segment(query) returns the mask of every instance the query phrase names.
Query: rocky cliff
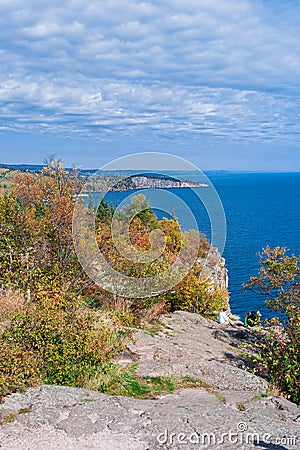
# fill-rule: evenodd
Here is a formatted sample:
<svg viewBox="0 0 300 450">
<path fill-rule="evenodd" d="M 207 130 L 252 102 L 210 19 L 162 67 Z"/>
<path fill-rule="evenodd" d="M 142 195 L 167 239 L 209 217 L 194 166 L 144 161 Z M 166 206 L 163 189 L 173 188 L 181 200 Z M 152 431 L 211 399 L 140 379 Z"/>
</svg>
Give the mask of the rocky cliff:
<svg viewBox="0 0 300 450">
<path fill-rule="evenodd" d="M 220 253 L 216 248 L 212 247 L 206 259 L 199 259 L 198 261 L 202 263 L 204 267 L 203 272 L 203 278 L 210 280 L 212 285 L 217 286 L 222 289 L 228 289 L 228 271 L 225 265 L 225 258 L 222 257 Z"/>
<path fill-rule="evenodd" d="M 178 180 L 174 178 L 169 177 L 149 176 L 144 176 L 140 175 L 138 176 L 134 176 L 130 177 L 136 189 L 152 188 L 156 189 L 175 188 L 198 187 L 207 187 L 208 185 L 206 184 L 189 181 Z"/>
<path fill-rule="evenodd" d="M 208 281 L 210 285 L 211 292 L 214 292 L 217 287 L 227 292 L 227 296 L 228 310 L 230 313 L 230 307 L 228 289 L 228 271 L 225 264 L 225 259 L 221 255 L 217 248 L 212 247 L 209 252 L 208 257 L 199 259 L 198 262 L 203 265 L 203 269 L 201 275 L 202 279 Z"/>
</svg>

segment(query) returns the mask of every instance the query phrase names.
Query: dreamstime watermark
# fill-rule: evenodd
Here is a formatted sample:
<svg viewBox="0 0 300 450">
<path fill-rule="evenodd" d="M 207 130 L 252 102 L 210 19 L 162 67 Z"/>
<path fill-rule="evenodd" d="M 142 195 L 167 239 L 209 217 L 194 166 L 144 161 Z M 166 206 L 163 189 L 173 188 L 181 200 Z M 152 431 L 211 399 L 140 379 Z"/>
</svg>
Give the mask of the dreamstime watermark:
<svg viewBox="0 0 300 450">
<path fill-rule="evenodd" d="M 198 257 L 200 238 L 197 221 L 193 211 L 197 208 L 197 201 L 206 210 L 211 226 L 211 251 L 215 246 L 222 255 L 226 238 L 226 223 L 224 211 L 221 201 L 212 183 L 202 171 L 193 164 L 186 160 L 173 155 L 162 153 L 137 153 L 113 161 L 88 178 L 77 199 L 73 217 L 73 240 L 78 259 L 89 277 L 104 290 L 126 297 L 141 298 L 154 296 L 167 291 L 179 283 L 190 272 Z M 133 264 L 156 264 L 160 268 L 151 275 L 129 276 L 112 263 L 98 245 L 95 230 L 96 213 L 102 199 L 109 192 L 117 189 L 132 186 L 132 180 L 150 179 L 155 180 L 151 189 L 141 189 L 133 195 L 144 194 L 149 197 L 152 209 L 162 211 L 165 216 L 174 217 L 174 210 L 179 228 L 187 230 L 194 229 L 198 232 L 193 235 L 193 239 L 182 241 L 176 259 L 166 267 L 160 264 L 166 245 L 166 237 L 161 229 L 152 230 L 149 238 L 150 246 L 148 250 L 139 251 L 132 243 L 130 235 L 130 225 L 135 216 L 146 209 L 145 202 L 136 200 L 134 206 L 125 208 L 132 191 L 128 191 L 128 197 L 119 204 L 115 211 L 111 223 L 111 234 L 113 243 L 118 255 Z M 158 184 L 163 183 L 167 186 L 185 187 L 191 191 L 193 198 L 193 208 L 174 190 L 161 189 Z M 100 191 L 94 211 L 85 206 L 82 198 L 92 195 L 95 202 L 95 185 Z M 191 172 L 196 183 L 188 187 L 186 180 Z M 183 177 L 178 177 L 179 170 Z"/>
<path fill-rule="evenodd" d="M 282 445 L 297 446 L 300 440 L 298 436 L 287 437 L 287 436 L 277 437 L 269 433 L 264 433 L 261 435 L 256 432 L 252 432 L 248 431 L 248 424 L 241 422 L 236 425 L 236 430 L 229 429 L 227 432 L 201 432 L 197 430 L 190 433 L 178 432 L 171 432 L 166 429 L 162 432 L 158 434 L 156 439 L 159 446 L 166 446 L 170 448 L 175 445 L 204 447 L 212 447 L 217 445 L 230 444 L 233 446 L 254 445 L 264 444 L 275 445 Z"/>
</svg>

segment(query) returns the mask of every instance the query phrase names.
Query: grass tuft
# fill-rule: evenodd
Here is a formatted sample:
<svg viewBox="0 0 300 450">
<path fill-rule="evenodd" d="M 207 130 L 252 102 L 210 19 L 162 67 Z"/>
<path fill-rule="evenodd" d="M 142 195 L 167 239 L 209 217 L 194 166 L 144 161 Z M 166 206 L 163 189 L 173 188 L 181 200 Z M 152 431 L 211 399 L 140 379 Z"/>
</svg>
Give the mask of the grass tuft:
<svg viewBox="0 0 300 450">
<path fill-rule="evenodd" d="M 90 374 L 85 381 L 84 386 L 89 389 L 96 390 L 100 392 L 112 395 L 124 396 L 147 399 L 155 398 L 161 394 L 170 394 L 179 389 L 190 388 L 203 388 L 207 389 L 211 387 L 200 379 L 196 379 L 186 376 L 182 377 L 150 376 L 145 376 L 141 377 L 136 374 L 137 364 L 130 365 L 124 368 L 114 363 L 110 363 L 105 366 L 101 367 L 92 375 Z"/>
</svg>

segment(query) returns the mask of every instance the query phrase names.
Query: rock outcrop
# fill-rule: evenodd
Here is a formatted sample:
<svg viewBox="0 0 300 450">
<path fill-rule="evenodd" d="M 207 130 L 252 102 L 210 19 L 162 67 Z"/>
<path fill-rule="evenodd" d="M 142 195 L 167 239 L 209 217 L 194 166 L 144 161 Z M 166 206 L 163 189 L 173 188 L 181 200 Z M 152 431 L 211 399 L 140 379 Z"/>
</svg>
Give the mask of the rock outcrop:
<svg viewBox="0 0 300 450">
<path fill-rule="evenodd" d="M 221 289 L 228 290 L 228 271 L 225 265 L 225 258 L 223 258 L 217 248 L 211 247 L 207 258 L 197 260 L 203 265 L 204 269 L 203 268 L 202 275 L 203 279 L 208 279 L 212 286 L 218 287 Z"/>
<path fill-rule="evenodd" d="M 0 431 L 0 448 L 6 450 L 19 449 L 42 450 L 60 449 L 139 450 L 212 448 L 232 450 L 236 448 L 249 449 L 258 448 L 279 450 L 300 448 L 300 409 L 286 399 L 276 396 L 265 396 L 269 386 L 266 380 L 250 372 L 247 359 L 240 353 L 246 346 L 263 337 L 237 327 L 224 326 L 187 312 L 177 312 L 164 318 L 161 329 L 157 334 L 136 330 L 133 341 L 119 360 L 120 365 L 138 361 L 138 374 L 152 376 L 166 375 L 171 376 L 186 375 L 206 381 L 206 388 L 182 389 L 173 394 L 161 395 L 154 400 L 144 400 L 111 396 L 88 390 L 56 386 L 43 386 L 30 389 L 25 393 L 13 394 L 7 397 L 0 406 L 0 416 L 4 419 Z"/>
</svg>

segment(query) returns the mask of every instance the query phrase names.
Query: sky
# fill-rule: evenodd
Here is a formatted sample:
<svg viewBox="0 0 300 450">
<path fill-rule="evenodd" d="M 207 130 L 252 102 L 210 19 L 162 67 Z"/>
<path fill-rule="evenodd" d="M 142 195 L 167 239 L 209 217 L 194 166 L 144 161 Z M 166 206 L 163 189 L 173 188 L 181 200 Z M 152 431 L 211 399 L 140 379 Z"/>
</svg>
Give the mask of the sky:
<svg viewBox="0 0 300 450">
<path fill-rule="evenodd" d="M 116 158 L 136 152 L 164 152 L 184 157 L 202 169 L 300 171 L 300 2 L 296 0 L 163 0 L 146 2 L 135 0 L 48 0 L 0 0 L 0 162 L 39 164 L 51 155 L 61 156 L 67 166 L 78 165 L 84 168 L 99 168 Z"/>
</svg>

